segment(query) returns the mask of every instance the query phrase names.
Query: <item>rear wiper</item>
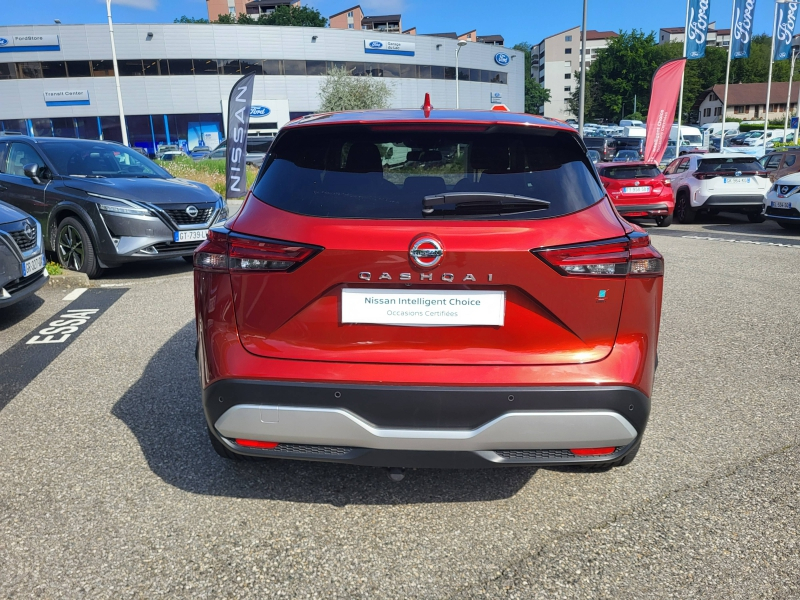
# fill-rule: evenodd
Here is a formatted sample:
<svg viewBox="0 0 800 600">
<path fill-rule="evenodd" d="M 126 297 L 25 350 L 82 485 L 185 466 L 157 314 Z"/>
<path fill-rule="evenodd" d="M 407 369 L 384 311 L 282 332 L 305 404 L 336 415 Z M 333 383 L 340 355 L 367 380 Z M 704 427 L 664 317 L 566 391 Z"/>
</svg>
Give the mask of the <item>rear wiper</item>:
<svg viewBox="0 0 800 600">
<path fill-rule="evenodd" d="M 457 211 L 478 214 L 482 213 L 491 214 L 495 212 L 523 212 L 548 209 L 550 205 L 549 201 L 517 195 L 491 192 L 454 192 L 434 195 L 424 196 L 422 212 L 426 215 L 432 214 L 437 207 L 452 206 Z M 459 211 L 459 207 L 466 210 Z"/>
</svg>

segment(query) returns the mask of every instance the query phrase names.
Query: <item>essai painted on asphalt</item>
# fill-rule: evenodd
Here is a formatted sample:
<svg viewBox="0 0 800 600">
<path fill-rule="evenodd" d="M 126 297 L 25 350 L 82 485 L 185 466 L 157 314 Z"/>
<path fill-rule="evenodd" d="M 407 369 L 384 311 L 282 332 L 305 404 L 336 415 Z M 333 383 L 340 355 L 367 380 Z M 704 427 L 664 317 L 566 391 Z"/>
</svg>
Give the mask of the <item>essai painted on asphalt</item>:
<svg viewBox="0 0 800 600">
<path fill-rule="evenodd" d="M 127 289 L 95 289 L 85 292 L 66 308 L 47 320 L 30 334 L 0 355 L 0 371 L 3 375 L 0 381 L 0 411 L 53 361 L 85 330 L 125 293 Z"/>
</svg>

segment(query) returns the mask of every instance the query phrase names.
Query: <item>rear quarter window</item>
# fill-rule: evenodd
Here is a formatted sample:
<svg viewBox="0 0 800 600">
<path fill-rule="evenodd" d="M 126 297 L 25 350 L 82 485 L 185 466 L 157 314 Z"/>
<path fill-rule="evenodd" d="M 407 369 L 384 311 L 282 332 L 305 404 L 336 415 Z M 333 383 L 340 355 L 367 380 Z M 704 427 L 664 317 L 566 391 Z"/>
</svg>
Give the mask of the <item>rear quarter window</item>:
<svg viewBox="0 0 800 600">
<path fill-rule="evenodd" d="M 266 164 L 253 188 L 254 195 L 263 202 L 285 211 L 316 217 L 386 219 L 420 219 L 453 218 L 440 214 L 425 216 L 422 211 L 425 196 L 459 192 L 487 192 L 520 196 L 548 201 L 550 205 L 545 209 L 503 215 L 473 214 L 455 217 L 474 219 L 538 219 L 577 212 L 605 196 L 577 136 L 570 133 L 551 129 L 521 132 L 518 127 L 461 128 L 456 125 L 439 129 L 428 124 L 400 126 L 382 125 L 313 126 L 286 130 L 275 140 Z"/>
</svg>

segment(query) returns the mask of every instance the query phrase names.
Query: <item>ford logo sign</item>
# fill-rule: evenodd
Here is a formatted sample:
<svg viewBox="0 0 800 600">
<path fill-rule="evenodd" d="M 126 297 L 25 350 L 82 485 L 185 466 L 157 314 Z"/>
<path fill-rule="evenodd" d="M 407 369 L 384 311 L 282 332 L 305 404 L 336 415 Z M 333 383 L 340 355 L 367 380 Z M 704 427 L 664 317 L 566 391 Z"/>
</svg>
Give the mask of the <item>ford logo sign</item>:
<svg viewBox="0 0 800 600">
<path fill-rule="evenodd" d="M 383 43 L 379 41 L 371 41 L 369 44 L 370 47 L 375 49 L 383 47 Z"/>
<path fill-rule="evenodd" d="M 5 46 L 9 44 L 8 39 L 1 37 L 0 38 L 0 46 Z"/>
<path fill-rule="evenodd" d="M 263 117 L 269 115 L 271 111 L 268 107 L 255 105 L 251 106 L 250 113 L 250 117 Z"/>
<path fill-rule="evenodd" d="M 510 58 L 508 54 L 504 53 L 497 53 L 494 58 L 496 63 L 501 66 L 507 66 L 510 62 Z"/>
</svg>

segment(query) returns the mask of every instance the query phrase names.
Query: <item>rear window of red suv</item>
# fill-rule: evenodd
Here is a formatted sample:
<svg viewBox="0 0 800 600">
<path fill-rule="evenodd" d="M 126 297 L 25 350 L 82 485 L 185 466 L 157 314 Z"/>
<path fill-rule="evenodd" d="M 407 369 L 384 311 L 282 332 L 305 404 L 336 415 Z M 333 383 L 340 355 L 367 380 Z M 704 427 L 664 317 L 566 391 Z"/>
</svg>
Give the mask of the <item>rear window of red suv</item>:
<svg viewBox="0 0 800 600">
<path fill-rule="evenodd" d="M 656 178 L 661 172 L 656 166 L 644 165 L 639 166 L 604 167 L 600 172 L 600 175 L 609 179 L 625 179 L 648 178 Z"/>
<path fill-rule="evenodd" d="M 316 217 L 384 219 L 426 219 L 449 218 L 490 219 L 536 219 L 564 215 L 584 209 L 601 199 L 604 194 L 586 154 L 575 135 L 554 129 L 537 128 L 468 126 L 427 124 L 398 126 L 381 124 L 374 126 L 354 125 L 305 127 L 285 131 L 274 143 L 266 164 L 253 188 L 254 195 L 263 202 L 286 211 Z M 447 198 L 465 194 L 492 202 L 522 197 L 523 207 L 519 212 L 498 214 L 480 210 L 430 210 L 423 214 L 423 199 L 443 195 Z"/>
</svg>

